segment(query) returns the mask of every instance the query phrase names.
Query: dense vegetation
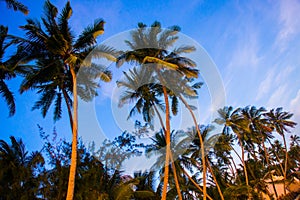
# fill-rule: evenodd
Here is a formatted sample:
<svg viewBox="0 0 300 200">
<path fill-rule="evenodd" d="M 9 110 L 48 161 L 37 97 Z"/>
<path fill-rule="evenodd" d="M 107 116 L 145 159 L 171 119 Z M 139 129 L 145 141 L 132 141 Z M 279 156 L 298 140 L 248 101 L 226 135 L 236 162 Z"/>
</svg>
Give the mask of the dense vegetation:
<svg viewBox="0 0 300 200">
<path fill-rule="evenodd" d="M 9 36 L 7 27 L 0 26 L 0 92 L 9 109 L 9 115 L 13 116 L 17 107 L 13 93 L 5 83 L 16 76 L 23 79 L 20 88 L 21 93 L 30 89 L 35 91 L 39 96 L 32 109 L 40 109 L 44 118 L 50 108 L 54 108 L 54 122 L 62 117 L 63 105 L 67 109 L 72 136 L 72 142 L 58 139 L 59 133 L 47 134 L 39 127 L 40 134 L 44 142 L 43 148 L 36 152 L 29 152 L 21 139 L 11 136 L 9 141 L 0 140 L 0 199 L 93 199 L 97 200 L 156 199 L 207 199 L 214 200 L 234 199 L 238 200 L 249 199 L 294 199 L 300 195 L 300 167 L 300 137 L 293 131 L 296 125 L 291 119 L 293 114 L 278 108 L 267 110 L 262 107 L 249 106 L 241 108 L 225 107 L 219 109 L 219 116 L 212 124 L 200 125 L 196 118 L 195 108 L 188 103 L 187 99 L 198 98 L 198 91 L 202 85 L 199 81 L 199 73 L 196 63 L 187 56 L 196 49 L 192 46 L 174 47 L 179 36 L 176 34 L 181 30 L 177 25 L 163 30 L 159 22 L 155 22 L 149 27 L 141 22 L 125 42 L 131 49 L 123 52 L 108 46 L 96 45 L 97 38 L 104 33 L 104 21 L 99 19 L 93 24 L 86 27 L 79 36 L 74 35 L 68 22 L 73 12 L 69 1 L 61 12 L 49 1 L 45 1 L 44 16 L 40 20 L 30 19 L 21 28 L 25 33 L 25 37 Z M 123 74 L 125 79 L 117 81 L 117 85 L 126 91 L 120 98 L 120 105 L 135 103 L 128 117 L 140 114 L 144 122 L 136 122 L 136 131 L 123 133 L 112 141 L 107 141 L 99 148 L 92 144 L 85 146 L 77 137 L 78 115 L 78 97 L 86 101 L 92 100 L 97 94 L 98 78 L 106 82 L 110 81 L 113 74 L 104 67 L 92 62 L 90 55 L 115 62 L 118 68 L 126 63 L 135 66 Z M 122 165 L 127 159 L 141 155 L 151 156 L 156 155 L 156 161 L 148 171 L 139 171 L 133 174 L 125 174 L 122 170 Z M 188 110 L 193 122 L 194 126 L 184 130 L 173 130 L 171 126 L 172 116 L 178 115 L 179 105 Z M 8 8 L 28 14 L 28 8 L 17 1 L 6 1 Z M 153 133 L 150 142 L 145 144 L 139 142 L 139 137 L 149 131 Z M 161 124 L 158 130 L 154 130 L 153 121 L 156 116 Z M 10 47 L 17 49 L 8 57 L 4 52 Z M 223 126 L 222 132 L 215 134 L 214 126 Z M 79 71 L 85 79 L 78 78 Z M 289 140 L 285 137 L 289 133 Z"/>
</svg>

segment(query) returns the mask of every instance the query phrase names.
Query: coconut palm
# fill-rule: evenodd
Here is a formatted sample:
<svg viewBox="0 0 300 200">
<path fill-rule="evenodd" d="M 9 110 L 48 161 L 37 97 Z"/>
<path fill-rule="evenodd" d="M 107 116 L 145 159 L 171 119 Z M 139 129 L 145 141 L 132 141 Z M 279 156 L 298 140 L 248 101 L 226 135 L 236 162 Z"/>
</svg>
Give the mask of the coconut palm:
<svg viewBox="0 0 300 200">
<path fill-rule="evenodd" d="M 160 86 L 157 82 L 155 78 L 152 74 L 146 67 L 140 68 L 135 68 L 130 69 L 128 73 L 124 72 L 125 79 L 117 81 L 117 86 L 125 88 L 125 92 L 122 95 L 119 101 L 119 106 L 122 106 L 127 103 L 136 102 L 134 106 L 131 110 L 128 117 L 133 117 L 134 114 L 138 113 L 142 114 L 144 121 L 152 125 L 153 125 L 153 119 L 156 114 L 159 118 L 163 129 L 163 124 L 162 119 L 159 113 L 159 110 L 164 110 L 164 106 L 161 101 L 158 97 L 158 91 L 157 91 Z"/>
<path fill-rule="evenodd" d="M 300 146 L 300 136 L 296 135 L 291 135 L 293 136 L 290 136 L 291 143 L 290 146 Z"/>
<path fill-rule="evenodd" d="M 286 189 L 285 184 L 287 176 L 288 160 L 288 152 L 287 145 L 285 137 L 285 133 L 288 132 L 289 132 L 289 128 L 293 128 L 295 127 L 297 123 L 294 122 L 289 119 L 293 116 L 293 114 L 285 111 L 280 107 L 281 108 L 272 109 L 264 115 L 266 116 L 266 117 L 270 122 L 274 128 L 274 129 L 283 139 L 285 151 L 285 155 L 284 174 L 284 193 L 286 196 Z"/>
<path fill-rule="evenodd" d="M 129 103 L 133 101 L 137 101 L 135 105 L 131 110 L 129 116 L 130 117 L 137 112 L 143 114 L 144 121 L 151 124 L 155 114 L 159 119 L 162 130 L 165 132 L 166 130 L 159 110 L 165 110 L 164 106 L 161 101 L 158 97 L 163 95 L 163 91 L 162 86 L 157 83 L 156 79 L 146 66 L 138 69 L 134 67 L 129 73 L 124 72 L 125 80 L 118 81 L 117 83 L 119 87 L 125 87 L 126 89 L 122 95 L 120 101 L 121 106 L 125 103 Z M 195 90 L 199 88 L 200 84 L 195 84 L 190 87 L 188 83 L 189 81 L 178 76 L 178 73 L 172 73 L 172 71 L 167 71 L 162 73 L 164 77 L 168 77 L 169 80 L 168 85 L 172 85 L 172 90 L 167 88 L 167 92 L 171 99 L 171 108 L 173 115 L 176 115 L 178 111 L 178 96 L 183 94 L 186 96 L 194 95 Z M 177 179 L 177 175 L 175 167 L 173 163 L 171 166 L 173 171 L 175 182 L 176 187 L 180 200 L 181 198 L 180 187 Z"/>
<path fill-rule="evenodd" d="M 262 107 L 258 108 L 254 107 L 256 106 L 250 106 L 252 107 L 247 106 L 241 110 L 241 115 L 248 121 L 250 130 L 250 135 L 249 133 L 247 139 L 246 143 L 251 145 L 249 146 L 254 146 L 255 143 L 258 144 L 259 149 L 262 145 L 263 149 L 264 155 L 267 165 L 267 168 L 270 170 L 271 165 L 270 164 L 269 158 L 270 156 L 265 145 L 265 142 L 275 137 L 272 134 L 273 129 L 270 126 L 270 124 L 267 119 L 263 118 L 263 115 L 266 111 L 266 109 Z M 276 188 L 272 176 L 270 176 L 272 183 L 273 189 L 275 193 L 276 198 L 278 198 L 278 196 Z M 255 146 L 250 153 L 252 152 L 253 157 L 257 163 L 258 161 L 255 151 Z"/>
<path fill-rule="evenodd" d="M 165 159 L 164 158 L 164 148 L 165 148 L 167 144 L 165 134 L 165 132 L 162 128 L 161 131 L 157 132 L 151 139 L 153 143 L 153 144 L 147 146 L 146 149 L 146 155 L 149 156 L 153 155 L 154 154 L 158 155 L 158 157 L 156 160 L 156 161 L 152 167 L 153 171 L 160 169 L 160 174 L 164 174 L 165 177 L 166 175 L 166 173 L 162 170 L 166 169 L 162 167 L 164 164 Z M 179 198 L 182 198 L 182 195 L 180 191 L 177 173 L 175 168 L 174 163 L 169 164 L 173 166 L 171 166 L 173 170 L 173 174 L 175 185 L 177 192 Z M 177 133 L 172 132 L 171 135 L 171 141 L 172 141 L 170 145 L 173 147 L 174 147 L 176 141 L 175 140 L 175 134 Z"/>
<path fill-rule="evenodd" d="M 217 188 L 219 195 L 219 197 L 223 200 L 224 200 L 223 194 L 219 184 L 216 177 L 213 169 L 213 165 L 210 150 L 213 146 L 212 144 L 216 143 L 217 139 L 220 135 L 216 135 L 210 136 L 211 131 L 213 130 L 213 126 L 210 125 L 206 126 L 200 126 L 200 124 L 198 128 L 194 127 L 193 127 L 187 131 L 189 132 L 186 133 L 191 140 L 192 141 L 186 153 L 189 154 L 192 162 L 199 170 L 204 170 L 203 166 L 207 166 L 210 173 L 213 179 L 213 181 Z M 202 160 L 202 151 L 200 143 L 199 135 L 198 134 L 198 130 L 200 130 L 203 141 L 206 145 L 205 146 L 205 153 L 204 160 Z M 202 163 L 205 162 L 205 165 L 201 165 L 198 163 Z"/>
<path fill-rule="evenodd" d="M 41 99 L 35 103 L 34 108 L 41 109 L 44 116 L 54 100 L 55 104 L 54 118 L 57 119 L 61 117 L 61 109 L 62 95 L 66 103 L 72 130 L 72 155 L 69 178 L 67 199 L 73 199 L 75 180 L 77 153 L 78 99 L 79 94 L 85 101 L 89 97 L 93 97 L 96 93 L 94 90 L 97 85 L 94 81 L 87 81 L 93 87 L 88 89 L 85 81 L 82 87 L 79 79 L 77 79 L 77 75 L 82 65 L 87 66 L 91 66 L 91 57 L 85 60 L 91 51 L 95 48 L 96 38 L 104 32 L 104 21 L 100 19 L 95 20 L 94 24 L 89 26 L 83 30 L 81 34 L 76 38 L 73 33 L 69 24 L 69 20 L 72 14 L 72 9 L 68 1 L 58 16 L 58 10 L 50 1 L 46 1 L 44 8 L 45 15 L 41 18 L 42 24 L 38 20 L 28 19 L 27 24 L 21 27 L 26 33 L 26 38 L 19 38 L 18 54 L 14 57 L 21 62 L 36 61 L 36 64 L 31 71 L 27 74 L 21 87 L 21 92 L 31 89 L 37 89 L 37 93 L 41 95 Z M 109 54 L 114 52 L 113 49 L 104 46 L 96 47 L 94 55 L 100 57 L 105 57 L 109 59 L 115 58 Z M 95 70 L 93 66 L 91 70 L 87 69 L 88 73 L 92 74 L 93 78 L 99 77 L 106 81 L 110 80 L 110 73 L 104 73 L 108 71 Z M 87 77 L 91 77 L 82 73 Z M 84 91 L 88 93 L 80 93 Z M 72 94 L 72 101 L 70 97 Z"/>
<path fill-rule="evenodd" d="M 171 130 L 170 123 L 170 108 L 168 94 L 166 84 L 167 86 L 168 77 L 164 77 L 161 73 L 169 70 L 173 70 L 187 77 L 198 77 L 198 71 L 194 69 L 195 63 L 190 59 L 180 56 L 181 53 L 187 53 L 196 50 L 192 47 L 186 47 L 178 48 L 170 52 L 167 50 L 177 41 L 178 37 L 176 35 L 179 29 L 176 25 L 167 30 L 162 30 L 159 22 L 154 22 L 149 29 L 145 24 L 141 23 L 138 24 L 138 29 L 132 32 L 132 37 L 131 41 L 126 41 L 131 50 L 124 53 L 118 58 L 117 65 L 120 66 L 125 62 L 134 62 L 139 64 L 143 67 L 149 67 L 156 75 L 162 87 L 163 95 L 165 106 L 165 118 L 166 138 L 167 144 L 166 149 L 164 185 L 163 188 L 162 199 L 166 200 L 168 179 L 170 155 L 170 134 Z"/>
<path fill-rule="evenodd" d="M 199 186 L 198 181 L 196 177 L 198 174 L 191 176 L 187 169 L 193 169 L 192 165 L 188 157 L 184 155 L 183 149 L 187 149 L 190 144 L 190 138 L 185 137 L 187 133 L 182 131 L 176 132 L 173 131 L 171 134 L 171 148 L 179 151 L 172 151 L 170 157 L 171 161 L 170 166 L 172 169 L 172 173 L 170 173 L 170 188 L 168 191 L 168 198 L 172 199 L 179 198 L 178 190 L 177 187 L 179 187 L 181 198 L 186 199 L 192 199 L 196 196 L 198 197 L 203 196 L 203 189 Z M 164 168 L 160 168 L 164 165 L 164 149 L 166 145 L 166 141 L 165 134 L 163 130 L 159 131 L 151 139 L 153 143 L 147 146 L 146 151 L 146 155 L 150 156 L 154 154 L 158 156 L 155 162 L 151 169 L 155 172 L 158 168 L 162 169 L 158 173 L 165 175 L 163 172 Z M 161 191 L 162 182 L 160 182 L 159 187 L 156 191 Z M 210 199 L 213 199 L 209 196 L 206 196 Z"/>
<path fill-rule="evenodd" d="M 15 11 L 19 11 L 26 15 L 30 12 L 29 11 L 27 7 L 28 6 L 26 6 L 20 2 L 16 0 L 0 0 L 3 1 L 6 3 L 7 7 L 7 8 L 12 9 Z"/>
<path fill-rule="evenodd" d="M 245 160 L 244 139 L 245 132 L 249 134 L 249 128 L 247 119 L 246 121 L 241 115 L 241 110 L 240 108 L 233 110 L 233 107 L 229 106 L 231 107 L 225 107 L 219 110 L 218 112 L 220 117 L 215 120 L 215 122 L 219 124 L 223 124 L 224 126 L 223 132 L 228 133 L 231 129 L 236 136 L 238 140 L 238 142 L 242 152 L 241 161 L 243 166 L 246 184 L 247 188 L 249 187 L 249 182 L 247 168 Z"/>
</svg>

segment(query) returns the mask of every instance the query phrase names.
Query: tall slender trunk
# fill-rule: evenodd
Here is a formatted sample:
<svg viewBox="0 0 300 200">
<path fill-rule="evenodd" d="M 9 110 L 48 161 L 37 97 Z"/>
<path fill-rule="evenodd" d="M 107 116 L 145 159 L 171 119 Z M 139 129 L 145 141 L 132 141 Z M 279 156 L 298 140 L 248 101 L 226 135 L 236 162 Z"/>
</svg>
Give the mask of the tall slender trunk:
<svg viewBox="0 0 300 200">
<path fill-rule="evenodd" d="M 175 185 L 177 192 L 179 200 L 182 200 L 182 196 L 181 194 L 180 187 L 178 179 L 175 165 L 172 153 L 170 150 L 170 157 L 172 169 L 174 175 L 174 179 Z M 161 126 L 165 134 L 166 134 L 166 132 L 163 122 L 162 118 L 156 106 L 154 105 L 156 104 L 153 104 L 155 111 L 159 118 Z"/>
<path fill-rule="evenodd" d="M 191 114 L 192 117 L 195 125 L 200 142 L 201 150 L 201 156 L 203 168 L 203 200 L 206 200 L 207 195 L 206 184 L 206 170 L 205 153 L 204 144 L 200 130 L 198 126 L 196 118 L 192 110 L 188 104 L 185 100 L 180 94 L 179 96 L 180 100 L 182 101 Z M 217 182 L 216 184 L 218 184 Z"/>
<path fill-rule="evenodd" d="M 267 168 L 270 173 L 269 169 L 270 171 L 270 168 L 269 155 L 266 148 L 266 147 L 264 143 L 264 141 L 262 141 L 262 143 L 265 154 L 267 164 Z M 278 199 L 278 195 L 275 185 L 272 174 L 271 173 L 270 179 L 271 177 L 272 186 L 275 193 L 276 199 Z"/>
<path fill-rule="evenodd" d="M 73 200 L 75 183 L 76 172 L 77 162 L 77 142 L 78 126 L 78 106 L 77 87 L 77 83 L 75 69 L 72 67 L 70 67 L 71 75 L 72 73 L 73 87 L 73 116 L 72 135 L 72 147 L 71 160 L 69 176 L 68 187 L 66 200 Z"/>
<path fill-rule="evenodd" d="M 215 183 L 218 183 L 212 168 L 210 165 L 208 158 L 206 156 L 206 160 L 208 168 L 212 176 Z M 220 187 L 219 184 L 216 184 L 217 189 L 222 200 L 224 200 L 224 197 Z"/>
<path fill-rule="evenodd" d="M 238 138 L 242 153 L 242 161 L 245 177 L 246 181 L 246 185 L 249 186 L 249 183 L 247 169 L 246 164 L 244 156 L 245 156 L 244 149 L 242 142 L 240 138 Z"/>
<path fill-rule="evenodd" d="M 165 158 L 164 175 L 164 180 L 163 185 L 162 196 L 161 200 L 166 200 L 167 195 L 169 172 L 170 151 L 170 139 L 171 141 L 170 134 L 170 117 L 169 102 L 166 88 L 167 87 L 163 86 L 163 90 L 164 98 L 166 106 L 166 112 L 165 117 L 166 115 L 165 121 L 166 119 L 166 129 L 165 133 L 166 143 L 166 154 Z"/>
<path fill-rule="evenodd" d="M 170 150 L 170 155 L 171 165 L 174 176 L 175 186 L 177 191 L 178 197 L 179 200 L 182 200 L 182 197 L 180 189 L 179 181 L 177 175 L 176 168 L 172 152 Z"/>
<path fill-rule="evenodd" d="M 288 153 L 286 141 L 285 136 L 286 135 L 282 134 L 283 139 L 285 148 L 285 159 L 284 174 L 284 183 L 283 181 L 284 187 L 284 195 L 286 195 L 286 179 L 287 173 L 288 157 Z"/>
</svg>

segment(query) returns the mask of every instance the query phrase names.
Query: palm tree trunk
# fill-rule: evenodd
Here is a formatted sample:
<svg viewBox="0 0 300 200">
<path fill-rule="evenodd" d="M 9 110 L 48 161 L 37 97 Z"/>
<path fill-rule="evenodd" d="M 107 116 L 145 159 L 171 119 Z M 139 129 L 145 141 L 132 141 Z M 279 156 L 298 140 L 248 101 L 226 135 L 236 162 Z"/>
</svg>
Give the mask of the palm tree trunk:
<svg viewBox="0 0 300 200">
<path fill-rule="evenodd" d="M 169 172 L 170 151 L 170 117 L 169 102 L 166 88 L 167 87 L 163 86 L 163 90 L 164 98 L 166 106 L 166 130 L 165 134 L 166 142 L 166 154 L 165 158 L 164 175 L 164 180 L 163 185 L 162 196 L 161 200 L 166 200 L 167 195 Z"/>
<path fill-rule="evenodd" d="M 286 141 L 285 136 L 286 135 L 282 134 L 283 139 L 285 148 L 285 159 L 284 174 L 284 183 L 283 181 L 284 189 L 284 195 L 286 195 L 286 179 L 287 173 L 288 157 L 288 153 Z"/>
<path fill-rule="evenodd" d="M 237 139 L 239 139 L 239 143 L 241 148 L 242 154 L 242 162 L 244 170 L 245 177 L 246 181 L 246 185 L 249 186 L 249 182 L 248 177 L 247 169 L 244 156 L 245 155 L 244 150 L 244 148 L 242 142 L 240 138 Z"/>
<path fill-rule="evenodd" d="M 172 170 L 174 175 L 175 186 L 177 191 L 178 197 L 179 200 L 182 200 L 182 196 L 181 194 L 180 187 L 177 175 L 176 168 L 174 160 L 172 153 L 171 151 L 170 153 L 170 157 Z"/>
<path fill-rule="evenodd" d="M 248 176 L 247 168 L 244 156 L 245 156 L 244 148 L 241 140 L 239 136 L 238 138 L 242 153 L 242 162 L 244 170 L 245 177 L 246 181 L 246 185 L 248 186 L 247 188 L 248 194 L 248 199 L 251 199 L 251 195 L 249 191 L 249 183 Z"/>
<path fill-rule="evenodd" d="M 206 156 L 206 160 L 208 168 L 212 176 L 214 181 L 216 184 L 217 189 L 222 200 L 224 200 L 224 196 L 223 195 L 220 187 L 219 184 L 216 183 L 218 183 L 212 168 L 210 165 L 208 158 Z"/>
<path fill-rule="evenodd" d="M 78 132 L 77 128 L 78 124 L 78 107 L 77 88 L 77 83 L 75 69 L 72 67 L 70 67 L 71 75 L 72 73 L 73 87 L 73 117 L 72 136 L 72 145 L 71 162 L 70 167 L 69 178 L 67 194 L 66 200 L 73 200 L 75 184 L 76 171 L 77 163 L 77 136 Z"/>
<path fill-rule="evenodd" d="M 201 150 L 201 156 L 203 168 L 203 200 L 206 200 L 207 195 L 206 186 L 206 170 L 205 155 L 204 143 L 202 137 L 202 136 L 199 129 L 196 118 L 192 110 L 188 104 L 185 100 L 180 94 L 179 97 L 181 101 L 182 101 L 191 114 L 192 117 L 195 125 L 200 142 Z"/>
<path fill-rule="evenodd" d="M 178 179 L 175 165 L 172 153 L 170 150 L 170 157 L 171 161 L 172 169 L 174 176 L 174 180 L 178 196 L 179 200 L 182 200 L 182 196 L 180 191 L 180 187 Z M 165 134 L 166 134 L 166 132 L 163 122 L 162 118 L 156 106 L 154 105 L 156 104 L 153 104 L 155 111 L 159 118 L 161 126 Z"/>
</svg>

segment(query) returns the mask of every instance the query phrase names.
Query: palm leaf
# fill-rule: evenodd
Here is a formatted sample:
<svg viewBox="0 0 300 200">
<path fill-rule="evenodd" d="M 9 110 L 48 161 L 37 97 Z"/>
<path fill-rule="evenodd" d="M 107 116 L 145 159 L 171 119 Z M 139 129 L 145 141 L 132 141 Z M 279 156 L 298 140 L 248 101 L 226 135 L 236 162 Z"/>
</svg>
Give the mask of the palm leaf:
<svg viewBox="0 0 300 200">
<path fill-rule="evenodd" d="M 20 2 L 16 0 L 5 0 L 7 7 L 7 8 L 12 9 L 15 11 L 20 11 L 24 14 L 27 15 L 29 12 L 28 7 L 23 4 Z"/>
<path fill-rule="evenodd" d="M 5 82 L 1 79 L 0 80 L 0 93 L 6 102 L 8 106 L 9 110 L 9 114 L 10 116 L 14 115 L 16 109 L 14 96 L 13 95 L 12 93 L 7 86 Z"/>
</svg>

